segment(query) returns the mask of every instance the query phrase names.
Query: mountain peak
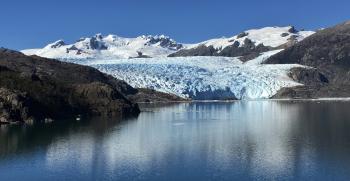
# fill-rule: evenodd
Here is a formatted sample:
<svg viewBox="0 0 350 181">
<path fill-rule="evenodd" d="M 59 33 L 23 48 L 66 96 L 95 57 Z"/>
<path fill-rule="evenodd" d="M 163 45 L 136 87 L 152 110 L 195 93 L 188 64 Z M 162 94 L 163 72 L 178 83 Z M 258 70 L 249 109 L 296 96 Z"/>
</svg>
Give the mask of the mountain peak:
<svg viewBox="0 0 350 181">
<path fill-rule="evenodd" d="M 52 43 L 47 45 L 46 48 L 56 48 L 66 45 L 64 41 L 65 40 L 59 39 L 61 40 L 58 40 Z"/>
<path fill-rule="evenodd" d="M 94 37 L 97 39 L 103 39 L 103 37 L 102 33 L 97 33 Z"/>
</svg>

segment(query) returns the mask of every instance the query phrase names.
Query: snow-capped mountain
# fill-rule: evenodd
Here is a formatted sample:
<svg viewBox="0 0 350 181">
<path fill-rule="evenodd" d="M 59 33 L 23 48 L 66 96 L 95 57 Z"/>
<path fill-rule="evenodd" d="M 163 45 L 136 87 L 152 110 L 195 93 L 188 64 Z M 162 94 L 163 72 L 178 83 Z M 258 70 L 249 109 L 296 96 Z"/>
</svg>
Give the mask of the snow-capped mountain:
<svg viewBox="0 0 350 181">
<path fill-rule="evenodd" d="M 175 53 L 169 55 L 170 57 L 193 56 L 216 56 L 235 57 L 239 57 L 243 61 L 251 60 L 259 56 L 261 53 L 273 50 L 285 48 L 291 46 L 309 36 L 315 32 L 309 31 L 300 31 L 296 30 L 293 26 L 288 26 L 286 27 L 269 27 L 258 29 L 249 30 L 229 38 L 221 38 L 208 40 L 194 45 L 190 45 Z"/>
<path fill-rule="evenodd" d="M 213 39 L 189 46 L 187 49 L 198 47 L 199 45 L 212 46 L 219 52 L 225 48 L 234 44 L 239 44 L 239 46 L 244 46 L 246 38 L 247 39 L 251 40 L 256 47 L 260 44 L 271 47 L 278 47 L 287 43 L 291 41 L 300 41 L 314 33 L 313 31 L 300 31 L 296 30 L 293 26 L 289 26 L 285 27 L 266 27 L 259 29 L 254 29 L 246 31 L 232 37 L 228 38 L 222 37 L 224 38 Z"/>
<path fill-rule="evenodd" d="M 27 55 L 36 55 L 44 57 L 64 60 L 89 59 L 100 59 L 121 58 L 144 57 L 166 57 L 167 55 L 175 52 L 183 47 L 183 45 L 178 43 L 172 39 L 168 37 L 163 35 L 157 36 L 145 36 L 145 35 L 134 38 L 125 38 L 114 35 L 110 35 L 104 36 L 100 34 L 96 34 L 95 36 L 88 38 L 82 38 L 72 44 L 66 44 L 63 40 L 59 40 L 53 43 L 48 44 L 48 45 L 41 49 L 33 49 L 23 50 L 22 52 Z"/>
<path fill-rule="evenodd" d="M 136 88 L 150 88 L 162 92 L 175 94 L 184 98 L 201 99 L 252 99 L 269 98 L 276 94 L 281 88 L 301 85 L 288 77 L 289 69 L 304 66 L 296 65 L 262 65 L 264 61 L 273 55 L 313 34 L 313 31 L 299 31 L 291 26 L 286 27 L 271 27 L 249 30 L 229 38 L 212 39 L 196 44 L 180 44 L 166 36 L 142 36 L 135 38 L 124 38 L 113 35 L 104 36 L 98 34 L 90 38 L 82 38 L 72 45 L 60 40 L 48 45 L 42 49 L 23 50 L 22 52 L 28 55 L 36 55 L 91 66 L 96 68 L 103 72 L 125 81 Z"/>
<path fill-rule="evenodd" d="M 298 31 L 291 25 L 286 27 L 267 27 L 259 29 L 255 29 L 249 30 L 229 38 L 222 38 L 212 39 L 202 42 L 194 44 L 184 44 L 178 43 L 174 40 L 164 35 L 156 36 L 141 36 L 134 38 L 125 38 L 114 35 L 109 35 L 105 36 L 98 34 L 89 38 L 81 38 L 73 44 L 68 44 L 62 40 L 51 43 L 41 49 L 33 49 L 21 50 L 25 55 L 36 55 L 44 57 L 64 60 L 89 59 L 106 59 L 154 57 L 179 56 L 225 56 L 234 57 L 255 54 L 252 58 L 256 58 L 258 54 L 276 49 L 284 48 L 284 46 L 297 42 L 314 33 L 313 31 Z"/>
</svg>

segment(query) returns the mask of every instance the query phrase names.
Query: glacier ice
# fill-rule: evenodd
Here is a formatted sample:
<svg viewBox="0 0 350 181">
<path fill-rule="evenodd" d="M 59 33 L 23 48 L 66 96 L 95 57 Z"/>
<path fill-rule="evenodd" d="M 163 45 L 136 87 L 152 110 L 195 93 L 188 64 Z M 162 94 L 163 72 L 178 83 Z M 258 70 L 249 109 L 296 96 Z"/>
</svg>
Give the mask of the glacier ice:
<svg viewBox="0 0 350 181">
<path fill-rule="evenodd" d="M 279 49 L 274 51 L 266 52 L 256 59 L 243 63 L 237 57 L 233 58 L 227 57 L 191 57 L 157 58 L 124 59 L 104 60 L 87 60 L 79 63 L 94 67 L 103 72 L 125 81 L 132 86 L 139 88 L 150 88 L 158 91 L 175 94 L 182 97 L 197 100 L 215 100 L 238 99 L 264 99 L 269 98 L 275 94 L 283 87 L 290 87 L 300 85 L 292 80 L 287 76 L 288 71 L 294 67 L 300 67 L 301 65 L 292 64 L 282 65 L 269 65 L 259 64 L 268 57 L 280 51 Z"/>
</svg>

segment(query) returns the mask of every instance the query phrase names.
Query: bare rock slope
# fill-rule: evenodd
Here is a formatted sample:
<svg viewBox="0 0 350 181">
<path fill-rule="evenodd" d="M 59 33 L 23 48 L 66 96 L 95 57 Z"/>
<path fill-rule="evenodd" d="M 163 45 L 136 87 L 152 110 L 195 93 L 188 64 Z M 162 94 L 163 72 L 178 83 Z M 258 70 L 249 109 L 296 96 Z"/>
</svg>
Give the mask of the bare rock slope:
<svg viewBox="0 0 350 181">
<path fill-rule="evenodd" d="M 300 42 L 267 59 L 265 63 L 270 64 L 299 64 L 309 66 L 310 68 L 292 70 L 290 76 L 295 80 L 304 84 L 304 86 L 291 88 L 282 89 L 275 97 L 289 97 L 294 98 L 298 97 L 303 98 L 330 97 L 350 97 L 350 70 L 350 22 L 346 22 L 333 27 L 321 30 Z"/>
</svg>

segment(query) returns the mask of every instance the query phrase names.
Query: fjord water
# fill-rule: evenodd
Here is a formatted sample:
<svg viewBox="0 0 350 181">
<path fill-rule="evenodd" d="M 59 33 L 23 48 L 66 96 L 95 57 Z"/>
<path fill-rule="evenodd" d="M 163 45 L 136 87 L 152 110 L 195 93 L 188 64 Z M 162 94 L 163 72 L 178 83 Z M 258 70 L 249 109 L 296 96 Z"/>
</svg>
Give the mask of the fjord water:
<svg viewBox="0 0 350 181">
<path fill-rule="evenodd" d="M 238 101 L 236 102 L 212 102 L 186 103 L 166 105 L 146 104 L 142 106 L 143 112 L 136 118 L 131 118 L 124 120 L 106 120 L 100 119 L 66 123 L 57 123 L 34 126 L 2 126 L 0 130 L 0 180 L 141 180 L 350 180 L 350 102 L 329 101 Z"/>
</svg>

